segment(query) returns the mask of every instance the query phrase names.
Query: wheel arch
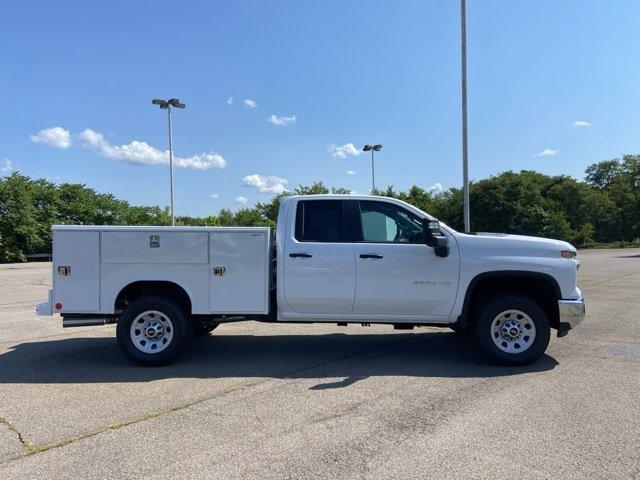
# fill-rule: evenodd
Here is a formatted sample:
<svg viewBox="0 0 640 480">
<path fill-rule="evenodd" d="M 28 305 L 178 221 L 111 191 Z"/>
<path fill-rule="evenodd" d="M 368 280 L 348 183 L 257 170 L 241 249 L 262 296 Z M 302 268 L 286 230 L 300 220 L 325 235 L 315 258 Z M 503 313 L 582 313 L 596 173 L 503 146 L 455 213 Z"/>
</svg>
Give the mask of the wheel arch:
<svg viewBox="0 0 640 480">
<path fill-rule="evenodd" d="M 549 318 L 550 325 L 554 328 L 558 328 L 559 322 L 559 316 L 557 300 L 562 299 L 561 289 L 556 279 L 548 274 L 534 271 L 512 270 L 502 270 L 500 271 L 484 272 L 477 275 L 471 280 L 466 290 L 461 314 L 458 322 L 467 325 L 473 321 L 474 308 L 482 301 L 483 296 L 498 293 L 518 293 L 528 296 L 539 303 Z"/>
<path fill-rule="evenodd" d="M 136 280 L 123 285 L 120 289 L 113 302 L 114 312 L 118 313 L 124 310 L 128 304 L 137 299 L 150 294 L 154 294 L 168 297 L 177 301 L 184 306 L 186 314 L 192 314 L 192 297 L 188 290 L 178 282 L 166 280 Z"/>
</svg>

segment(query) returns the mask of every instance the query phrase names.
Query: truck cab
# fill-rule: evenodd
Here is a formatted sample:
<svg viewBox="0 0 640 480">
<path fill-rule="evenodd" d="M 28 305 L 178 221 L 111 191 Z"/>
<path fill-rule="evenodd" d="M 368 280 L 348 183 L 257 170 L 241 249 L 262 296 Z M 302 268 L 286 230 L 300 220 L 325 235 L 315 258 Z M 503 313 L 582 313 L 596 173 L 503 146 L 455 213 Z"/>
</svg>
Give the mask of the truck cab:
<svg viewBox="0 0 640 480">
<path fill-rule="evenodd" d="M 438 256 L 434 248 L 424 242 L 424 223 L 432 218 L 406 204 L 390 199 L 378 197 L 310 196 L 283 198 L 280 209 L 277 234 L 278 262 L 277 266 L 278 318 L 282 320 L 350 321 L 377 323 L 449 323 L 457 292 L 460 261 L 458 247 L 453 235 L 443 228 L 437 233 L 445 239 L 447 254 Z"/>
<path fill-rule="evenodd" d="M 491 361 L 511 365 L 531 363 L 545 352 L 552 328 L 562 337 L 584 319 L 584 301 L 577 285 L 578 262 L 575 247 L 563 241 L 514 235 L 460 233 L 413 206 L 394 198 L 348 195 L 283 196 L 275 232 L 269 228 L 53 226 L 53 285 L 48 301 L 37 306 L 40 315 L 62 314 L 64 327 L 116 323 L 118 343 L 128 359 L 147 365 L 162 365 L 176 359 L 193 334 L 207 334 L 221 323 L 248 320 L 274 322 L 389 324 L 402 329 L 438 325 L 473 337 L 481 352 Z"/>
</svg>

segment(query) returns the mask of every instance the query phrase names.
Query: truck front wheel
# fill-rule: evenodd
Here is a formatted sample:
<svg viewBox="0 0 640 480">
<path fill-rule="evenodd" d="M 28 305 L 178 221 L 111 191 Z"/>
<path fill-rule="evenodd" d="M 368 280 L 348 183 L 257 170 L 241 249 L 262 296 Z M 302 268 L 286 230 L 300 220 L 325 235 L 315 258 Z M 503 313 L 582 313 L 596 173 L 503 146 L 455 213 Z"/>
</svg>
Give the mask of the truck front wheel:
<svg viewBox="0 0 640 480">
<path fill-rule="evenodd" d="M 151 366 L 165 365 L 171 362 L 182 353 L 192 333 L 192 326 L 183 308 L 176 302 L 170 299 L 158 296 L 146 296 L 131 303 L 124 311 L 117 322 L 117 337 L 118 345 L 129 360 L 142 365 Z"/>
<path fill-rule="evenodd" d="M 484 303 L 480 308 L 477 315 L 472 324 L 475 340 L 481 351 L 493 362 L 505 365 L 524 365 L 529 364 L 538 359 L 545 351 L 548 345 L 550 337 L 550 327 L 548 317 L 542 308 L 535 302 L 526 296 L 514 294 L 504 294 L 495 297 Z"/>
</svg>

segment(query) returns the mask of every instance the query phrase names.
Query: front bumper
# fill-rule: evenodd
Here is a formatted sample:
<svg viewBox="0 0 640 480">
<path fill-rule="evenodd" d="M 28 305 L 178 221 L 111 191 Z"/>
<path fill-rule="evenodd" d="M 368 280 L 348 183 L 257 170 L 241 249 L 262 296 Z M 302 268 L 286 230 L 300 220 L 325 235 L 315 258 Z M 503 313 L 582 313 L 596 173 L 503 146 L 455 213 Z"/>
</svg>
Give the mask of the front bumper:
<svg viewBox="0 0 640 480">
<path fill-rule="evenodd" d="M 584 320 L 585 314 L 585 303 L 582 297 L 575 300 L 558 300 L 559 318 L 559 324 L 567 330 L 572 329 L 579 325 Z"/>
</svg>

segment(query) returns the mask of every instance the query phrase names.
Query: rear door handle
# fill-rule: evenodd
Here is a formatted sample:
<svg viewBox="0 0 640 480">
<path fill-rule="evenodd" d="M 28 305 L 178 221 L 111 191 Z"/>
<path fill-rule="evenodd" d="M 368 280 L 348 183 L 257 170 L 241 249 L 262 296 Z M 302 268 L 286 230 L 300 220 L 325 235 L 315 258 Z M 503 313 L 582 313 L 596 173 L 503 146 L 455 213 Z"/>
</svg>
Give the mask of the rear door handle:
<svg viewBox="0 0 640 480">
<path fill-rule="evenodd" d="M 302 252 L 298 252 L 296 253 L 290 253 L 289 256 L 293 258 L 311 258 L 312 256 L 313 255 L 308 253 Z"/>
<path fill-rule="evenodd" d="M 382 259 L 384 255 L 371 253 L 372 254 L 359 254 L 360 258 L 367 259 Z"/>
</svg>

